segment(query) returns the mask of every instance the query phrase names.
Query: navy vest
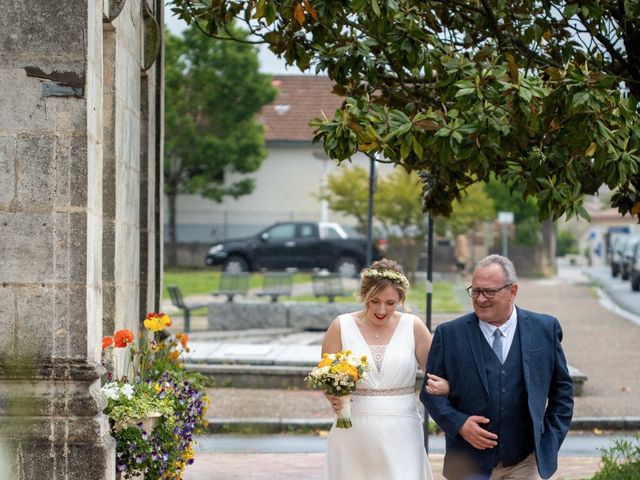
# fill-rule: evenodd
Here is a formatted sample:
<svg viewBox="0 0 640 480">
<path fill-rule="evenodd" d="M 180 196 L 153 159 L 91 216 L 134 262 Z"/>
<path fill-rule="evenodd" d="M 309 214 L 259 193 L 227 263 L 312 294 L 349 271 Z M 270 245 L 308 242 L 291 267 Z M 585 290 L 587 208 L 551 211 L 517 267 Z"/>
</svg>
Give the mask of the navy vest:
<svg viewBox="0 0 640 480">
<path fill-rule="evenodd" d="M 490 399 L 490 411 L 488 416 L 491 422 L 487 428 L 498 435 L 498 446 L 492 449 L 494 456 L 494 466 L 501 462 L 505 466 L 515 465 L 523 460 L 535 450 L 533 426 L 529 411 L 523 371 L 519 326 L 517 326 L 513 342 L 503 365 L 501 364 L 489 344 L 485 340 L 481 341 L 488 382 Z"/>
</svg>

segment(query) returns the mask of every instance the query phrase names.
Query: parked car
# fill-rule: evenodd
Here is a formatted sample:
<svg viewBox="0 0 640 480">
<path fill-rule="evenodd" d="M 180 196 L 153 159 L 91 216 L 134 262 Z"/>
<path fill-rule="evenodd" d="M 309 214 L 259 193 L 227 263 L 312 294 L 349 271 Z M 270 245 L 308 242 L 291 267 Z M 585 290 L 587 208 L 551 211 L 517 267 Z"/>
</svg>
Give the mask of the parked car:
<svg viewBox="0 0 640 480">
<path fill-rule="evenodd" d="M 630 237 L 627 235 L 616 238 L 612 248 L 610 264 L 611 264 L 611 274 L 613 278 L 617 277 L 621 273 L 622 267 L 623 254 L 626 244 Z"/>
<path fill-rule="evenodd" d="M 211 246 L 204 262 L 210 266 L 221 265 L 224 270 L 233 272 L 248 271 L 255 271 L 263 269 L 278 270 L 293 268 L 302 270 L 325 269 L 339 273 L 344 276 L 353 277 L 365 266 L 366 258 L 367 238 L 335 223 L 311 222 L 288 222 L 274 224 L 255 235 L 246 238 L 226 240 Z M 372 256 L 373 260 L 379 260 L 381 256 L 378 246 L 374 245 Z"/>
<path fill-rule="evenodd" d="M 638 242 L 634 251 L 633 258 L 630 263 L 630 270 L 629 277 L 632 291 L 640 291 L 640 242 Z"/>
<path fill-rule="evenodd" d="M 621 271 L 620 271 L 622 280 L 628 280 L 630 276 L 632 264 L 634 259 L 635 250 L 640 242 L 640 235 L 634 235 L 629 237 L 628 241 L 626 243 L 623 251 L 622 258 Z"/>
</svg>

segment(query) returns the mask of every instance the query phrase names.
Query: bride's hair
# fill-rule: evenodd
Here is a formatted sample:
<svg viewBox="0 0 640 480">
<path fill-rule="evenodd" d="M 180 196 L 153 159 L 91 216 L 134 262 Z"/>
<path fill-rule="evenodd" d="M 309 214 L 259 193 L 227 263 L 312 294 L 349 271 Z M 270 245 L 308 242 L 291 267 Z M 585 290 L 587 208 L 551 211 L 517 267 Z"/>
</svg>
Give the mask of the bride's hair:
<svg viewBox="0 0 640 480">
<path fill-rule="evenodd" d="M 365 304 L 366 304 L 381 293 L 387 286 L 393 286 L 398 292 L 401 304 L 404 302 L 409 285 L 409 283 L 400 265 L 395 261 L 388 259 L 383 259 L 372 263 L 370 267 L 364 268 L 361 272 L 360 296 Z"/>
</svg>

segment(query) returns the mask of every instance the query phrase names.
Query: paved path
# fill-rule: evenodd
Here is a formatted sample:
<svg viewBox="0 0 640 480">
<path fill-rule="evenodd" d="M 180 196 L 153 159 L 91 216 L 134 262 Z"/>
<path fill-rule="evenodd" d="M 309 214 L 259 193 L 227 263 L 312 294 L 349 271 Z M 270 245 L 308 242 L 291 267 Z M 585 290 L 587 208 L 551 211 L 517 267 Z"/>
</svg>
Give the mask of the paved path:
<svg viewBox="0 0 640 480">
<path fill-rule="evenodd" d="M 590 285 L 590 280 L 577 269 L 563 271 L 559 277 L 551 280 L 536 280 L 524 279 L 520 281 L 517 302 L 523 308 L 550 313 L 558 317 L 564 330 L 564 348 L 569 362 L 589 377 L 581 397 L 576 398 L 574 417 L 638 417 L 640 413 L 640 327 L 628 319 L 607 309 L 599 302 L 596 288 Z M 201 452 L 196 458 L 195 464 L 188 468 L 184 480 L 224 479 L 318 479 L 322 477 L 323 454 L 317 453 L 265 454 L 248 453 L 242 454 L 221 454 Z M 320 393 L 307 391 L 249 390 L 216 388 L 211 390 L 212 404 L 210 415 L 213 419 L 265 417 L 278 418 L 325 418 L 332 415 Z M 562 457 L 556 479 L 588 478 L 597 471 L 599 459 L 595 457 Z M 433 470 L 438 474 L 441 470 L 441 455 L 432 455 Z M 439 315 L 434 321 L 434 327 L 447 317 Z M 197 341 L 198 333 L 191 335 Z"/>
<path fill-rule="evenodd" d="M 188 467 L 183 480 L 322 480 L 323 474 L 324 453 L 273 454 L 253 454 L 249 453 L 229 454 L 198 453 L 194 464 Z M 599 459 L 592 457 L 560 457 L 559 462 L 559 468 L 552 480 L 569 480 L 590 478 L 599 468 Z M 443 456 L 439 454 L 431 454 L 430 461 L 435 480 L 444 480 L 441 474 Z"/>
</svg>

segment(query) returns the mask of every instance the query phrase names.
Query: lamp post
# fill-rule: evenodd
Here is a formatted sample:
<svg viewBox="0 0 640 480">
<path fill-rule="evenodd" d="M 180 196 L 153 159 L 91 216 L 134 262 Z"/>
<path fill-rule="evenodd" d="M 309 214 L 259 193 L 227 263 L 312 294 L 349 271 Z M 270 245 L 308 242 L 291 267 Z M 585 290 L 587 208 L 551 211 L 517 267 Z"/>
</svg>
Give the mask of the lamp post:
<svg viewBox="0 0 640 480">
<path fill-rule="evenodd" d="M 373 256 L 373 239 L 372 235 L 373 225 L 373 205 L 374 195 L 376 188 L 376 174 L 375 163 L 376 159 L 374 154 L 369 155 L 370 162 L 369 191 L 367 221 L 367 237 L 366 260 L 366 264 L 367 266 L 371 265 Z"/>
<path fill-rule="evenodd" d="M 426 300 L 426 325 L 430 333 L 432 330 L 432 312 L 433 272 L 433 215 L 429 211 L 428 216 L 427 247 L 427 257 Z M 429 454 L 429 414 L 425 407 L 424 414 L 423 428 L 424 436 L 424 445 L 426 453 Z M 426 365 L 424 365 L 425 371 L 424 373 L 426 377 Z"/>
</svg>

